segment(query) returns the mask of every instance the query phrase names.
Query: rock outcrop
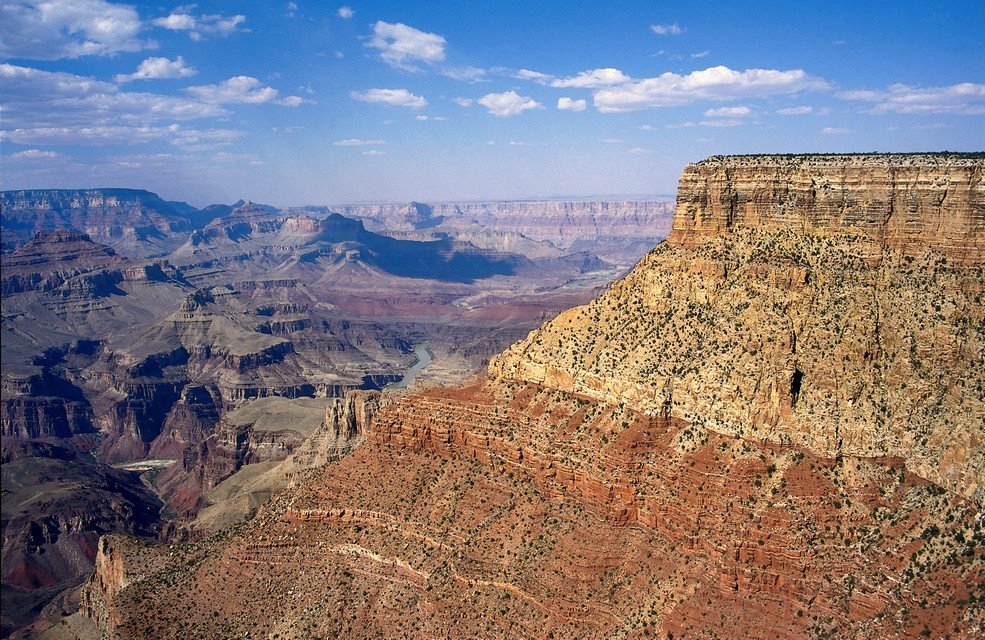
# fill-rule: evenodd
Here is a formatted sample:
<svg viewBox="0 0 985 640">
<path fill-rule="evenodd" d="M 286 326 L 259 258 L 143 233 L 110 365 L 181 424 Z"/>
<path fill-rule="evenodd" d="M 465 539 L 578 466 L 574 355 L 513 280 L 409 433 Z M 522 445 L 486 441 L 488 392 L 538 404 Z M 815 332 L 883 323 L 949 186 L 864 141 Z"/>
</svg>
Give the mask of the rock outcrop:
<svg viewBox="0 0 985 640">
<path fill-rule="evenodd" d="M 963 266 L 981 266 L 985 260 L 985 169 L 980 155 L 943 154 L 901 154 L 713 157 L 686 167 L 680 182 L 670 238 L 670 246 L 694 248 L 709 240 L 739 229 L 787 230 L 816 235 L 855 233 L 869 237 L 879 247 L 916 255 L 932 250 Z"/>
<path fill-rule="evenodd" d="M 492 361 L 489 372 L 495 377 L 532 382 L 697 423 L 725 434 L 805 447 L 823 456 L 900 457 L 915 471 L 937 483 L 982 500 L 985 453 L 982 448 L 983 376 L 985 266 L 981 251 L 985 209 L 982 160 L 929 156 L 808 157 L 715 158 L 686 168 L 671 239 L 646 256 L 631 274 L 589 305 L 567 311 Z M 809 196 L 810 182 L 827 187 L 838 196 Z M 931 206 L 940 198 L 948 207 Z M 888 173 L 900 181 L 886 183 Z"/>
<path fill-rule="evenodd" d="M 0 219 L 4 232 L 3 249 L 9 250 L 33 237 L 38 231 L 69 230 L 85 233 L 100 242 L 112 245 L 132 255 L 146 255 L 156 250 L 177 246 L 171 239 L 177 234 L 190 232 L 193 226 L 191 220 L 177 211 L 188 207 L 182 203 L 168 203 L 155 194 L 143 190 L 122 189 L 0 191 Z"/>
</svg>

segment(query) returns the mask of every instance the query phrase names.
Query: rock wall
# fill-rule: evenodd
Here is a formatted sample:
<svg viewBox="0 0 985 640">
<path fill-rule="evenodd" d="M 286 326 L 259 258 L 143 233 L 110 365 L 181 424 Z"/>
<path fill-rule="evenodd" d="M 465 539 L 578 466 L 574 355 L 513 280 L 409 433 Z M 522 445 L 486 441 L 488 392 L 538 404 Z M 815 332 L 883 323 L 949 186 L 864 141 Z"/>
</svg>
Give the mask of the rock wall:
<svg viewBox="0 0 985 640">
<path fill-rule="evenodd" d="M 407 230 L 434 227 L 454 227 L 476 222 L 491 230 L 519 233 L 528 238 L 540 241 L 545 240 L 567 249 L 572 247 L 579 239 L 613 237 L 665 237 L 668 230 L 670 202 L 661 200 L 628 200 L 624 201 L 514 201 L 475 203 L 414 203 L 398 205 L 343 205 L 329 207 L 345 216 L 369 220 L 384 228 L 396 230 Z"/>
<path fill-rule="evenodd" d="M 981 265 L 985 256 L 985 161 L 980 157 L 945 154 L 876 154 L 872 155 L 752 156 L 717 156 L 686 167 L 679 184 L 670 242 L 675 247 L 695 247 L 707 240 L 738 229 L 758 228 L 828 234 L 850 232 L 863 234 L 877 242 L 879 246 L 916 254 L 932 249 L 965 266 Z"/>
<path fill-rule="evenodd" d="M 492 377 L 533 382 L 705 426 L 727 434 L 807 447 L 822 456 L 899 456 L 925 478 L 981 500 L 985 473 L 981 417 L 985 413 L 982 322 L 985 275 L 981 258 L 981 160 L 926 157 L 882 159 L 850 156 L 813 158 L 715 158 L 689 167 L 682 180 L 672 238 L 645 257 L 632 273 L 591 304 L 569 310 L 493 360 L 488 368 Z M 918 185 L 952 184 L 946 207 L 886 217 L 879 213 L 898 206 L 890 199 L 877 206 L 888 168 L 921 176 Z M 817 197 L 808 200 L 796 187 L 812 174 L 814 181 L 856 185 L 836 217 Z"/>
</svg>

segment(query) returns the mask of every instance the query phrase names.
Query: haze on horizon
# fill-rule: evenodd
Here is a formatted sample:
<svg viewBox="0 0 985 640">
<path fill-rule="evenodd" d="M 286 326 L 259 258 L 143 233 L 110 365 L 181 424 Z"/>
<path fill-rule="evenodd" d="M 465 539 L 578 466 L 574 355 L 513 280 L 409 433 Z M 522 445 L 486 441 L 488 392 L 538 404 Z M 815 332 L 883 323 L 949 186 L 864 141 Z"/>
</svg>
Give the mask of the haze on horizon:
<svg viewBox="0 0 985 640">
<path fill-rule="evenodd" d="M 194 5 L 73 0 L 27 0 L 0 5 L 0 148 L 2 189 L 110 187 L 144 188 L 200 206 L 245 198 L 282 206 L 367 201 L 520 199 L 615 194 L 651 195 L 673 193 L 683 164 L 714 154 L 985 149 L 985 85 L 980 47 L 985 38 L 985 5 L 979 2 L 868 2 L 859 6 L 786 3 L 514 2 L 279 2 L 204 1 Z"/>
</svg>

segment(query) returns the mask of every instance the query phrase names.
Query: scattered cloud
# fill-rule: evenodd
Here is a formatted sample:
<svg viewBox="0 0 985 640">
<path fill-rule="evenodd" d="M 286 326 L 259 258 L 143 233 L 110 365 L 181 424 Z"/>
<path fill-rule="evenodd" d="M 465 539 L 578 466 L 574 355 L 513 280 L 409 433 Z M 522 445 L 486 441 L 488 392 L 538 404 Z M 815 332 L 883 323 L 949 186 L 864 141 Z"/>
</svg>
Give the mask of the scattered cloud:
<svg viewBox="0 0 985 640">
<path fill-rule="evenodd" d="M 437 121 L 446 121 L 447 119 L 446 117 L 442 116 L 434 116 L 432 119 L 432 120 Z"/>
<path fill-rule="evenodd" d="M 735 107 L 724 107 L 706 110 L 703 114 L 707 117 L 730 117 L 732 118 L 748 116 L 752 113 L 748 106 L 737 106 Z"/>
<path fill-rule="evenodd" d="M 710 55 L 710 50 L 704 50 L 704 51 L 694 53 L 690 54 L 692 59 L 697 59 L 704 58 Z"/>
<path fill-rule="evenodd" d="M 364 146 L 381 145 L 385 145 L 387 141 L 380 139 L 366 140 L 356 139 L 346 139 L 333 142 L 333 146 L 348 147 Z"/>
<path fill-rule="evenodd" d="M 657 130 L 657 128 L 649 124 L 644 124 L 639 127 L 640 130 L 645 131 L 653 131 Z"/>
<path fill-rule="evenodd" d="M 118 74 L 114 76 L 114 82 L 123 83 L 134 80 L 157 79 L 168 79 L 190 77 L 197 74 L 197 70 L 186 65 L 182 56 L 178 56 L 174 61 L 164 57 L 150 57 L 141 62 L 136 71 L 131 74 Z"/>
<path fill-rule="evenodd" d="M 241 131 L 226 129 L 187 129 L 175 124 L 167 126 L 137 126 L 115 125 L 93 126 L 35 127 L 0 131 L 0 140 L 20 144 L 36 144 L 78 146 L 90 146 L 144 143 L 157 140 L 165 140 L 176 146 L 214 147 L 229 144 L 243 135 Z"/>
<path fill-rule="evenodd" d="M 846 100 L 873 103 L 871 111 L 876 114 L 889 113 L 950 113 L 960 115 L 978 115 L 985 114 L 985 84 L 969 83 L 961 83 L 942 87 L 916 87 L 904 84 L 892 84 L 886 90 L 876 91 L 865 90 L 839 92 L 836 97 Z"/>
<path fill-rule="evenodd" d="M 574 100 L 568 97 L 562 97 L 558 99 L 557 106 L 558 110 L 563 110 L 579 112 L 584 110 L 587 105 L 586 100 L 582 99 Z"/>
<path fill-rule="evenodd" d="M 798 107 L 781 108 L 776 111 L 777 114 L 786 116 L 805 115 L 811 114 L 813 111 L 813 107 L 809 106 L 796 106 Z"/>
<path fill-rule="evenodd" d="M 172 13 L 165 17 L 158 18 L 153 20 L 151 24 L 170 30 L 194 30 L 197 26 L 197 19 L 191 15 L 179 13 Z"/>
<path fill-rule="evenodd" d="M 669 35 L 679 35 L 685 32 L 685 28 L 680 27 L 678 23 L 675 22 L 671 24 L 655 24 L 651 25 L 651 29 L 655 34 L 664 36 Z"/>
<path fill-rule="evenodd" d="M 387 155 L 386 151 L 372 149 L 361 152 L 362 155 L 367 156 L 382 156 Z"/>
<path fill-rule="evenodd" d="M 53 151 L 36 149 L 28 149 L 10 154 L 7 159 L 14 160 L 37 160 L 52 159 L 62 157 L 62 154 Z"/>
<path fill-rule="evenodd" d="M 171 31 L 185 31 L 194 40 L 200 40 L 203 34 L 212 34 L 225 36 L 237 32 L 245 32 L 249 30 L 239 28 L 246 21 L 246 17 L 240 14 L 229 16 L 217 14 L 195 16 L 188 12 L 195 6 L 179 7 L 169 15 L 152 20 L 151 24 Z"/>
<path fill-rule="evenodd" d="M 391 105 L 418 109 L 422 108 L 428 104 L 427 100 L 421 96 L 415 95 L 405 89 L 371 89 L 364 92 L 351 92 L 351 97 L 357 100 L 374 103 L 383 103 Z"/>
<path fill-rule="evenodd" d="M 627 112 L 651 108 L 686 105 L 701 100 L 726 100 L 796 93 L 805 90 L 828 88 L 828 84 L 822 80 L 811 76 L 801 69 L 784 71 L 765 69 L 748 69 L 744 71 L 737 71 L 724 66 L 717 66 L 683 75 L 668 72 L 657 77 L 636 81 L 621 86 L 601 89 L 594 94 L 594 105 L 602 112 Z"/>
<path fill-rule="evenodd" d="M 509 146 L 518 147 L 526 147 L 531 146 L 530 143 L 523 141 L 510 140 L 509 142 Z"/>
<path fill-rule="evenodd" d="M 480 98 L 477 102 L 486 107 L 489 113 L 495 116 L 502 117 L 516 116 L 526 110 L 541 107 L 540 103 L 528 97 L 520 95 L 513 91 L 499 93 L 490 93 Z"/>
<path fill-rule="evenodd" d="M 598 88 L 625 84 L 633 80 L 624 74 L 620 70 L 613 68 L 600 68 L 592 70 L 585 71 L 576 76 L 562 79 L 556 79 L 550 82 L 551 87 L 564 88 Z"/>
<path fill-rule="evenodd" d="M 379 21 L 374 24 L 372 39 L 366 45 L 381 50 L 380 57 L 389 64 L 395 67 L 407 70 L 420 70 L 409 63 L 420 61 L 432 64 L 445 60 L 445 40 L 442 36 L 422 31 L 401 23 L 390 23 Z"/>
<path fill-rule="evenodd" d="M 64 72 L 50 72 L 33 68 L 0 63 L 0 83 L 3 87 L 3 127 L 8 128 L 58 128 L 76 126 L 88 127 L 140 123 L 152 123 L 163 119 L 182 120 L 225 116 L 229 113 L 217 105 L 181 97 L 142 92 L 123 91 L 117 84 Z"/>
<path fill-rule="evenodd" d="M 739 126 L 746 124 L 746 121 L 740 119 L 732 118 L 730 119 L 708 120 L 701 121 L 697 124 L 701 126 L 715 128 L 727 128 Z"/>
<path fill-rule="evenodd" d="M 527 80 L 532 80 L 544 84 L 548 84 L 555 79 L 552 75 L 526 69 L 520 69 L 512 76 L 518 79 Z"/>
<path fill-rule="evenodd" d="M 640 155 L 653 153 L 652 150 L 640 147 L 634 147 L 627 150 L 627 153 Z"/>
<path fill-rule="evenodd" d="M 0 57 L 51 60 L 96 55 L 110 55 L 121 52 L 133 52 L 152 47 L 154 43 L 140 40 L 138 36 L 141 26 L 141 19 L 134 7 L 97 0 L 33 0 L 29 1 L 13 1 L 0 3 Z"/>
<path fill-rule="evenodd" d="M 833 135 L 844 134 L 850 132 L 850 130 L 846 128 L 830 127 L 826 127 L 821 130 L 821 134 L 828 135 Z"/>
<path fill-rule="evenodd" d="M 349 19 L 353 17 L 355 12 L 351 7 L 347 6 L 340 6 L 336 13 L 339 17 L 343 19 Z"/>
<path fill-rule="evenodd" d="M 420 121 L 426 121 L 429 119 L 428 116 L 424 115 L 419 115 L 415 117 L 415 120 Z"/>
<path fill-rule="evenodd" d="M 185 91 L 202 102 L 210 104 L 255 104 L 274 103 L 286 106 L 296 107 L 305 102 L 303 98 L 296 96 L 290 96 L 277 100 L 278 90 L 268 86 L 262 86 L 261 82 L 256 78 L 248 76 L 236 76 L 215 84 L 187 87 Z"/>
<path fill-rule="evenodd" d="M 465 67 L 453 67 L 442 69 L 440 73 L 445 76 L 456 80 L 473 83 L 483 81 L 487 73 L 485 69 L 469 66 Z"/>
<path fill-rule="evenodd" d="M 295 2 L 288 2 L 286 8 L 286 17 L 291 18 L 295 17 L 299 7 Z"/>
<path fill-rule="evenodd" d="M 452 98 L 452 102 L 460 106 L 465 108 L 469 107 L 473 104 L 473 100 L 468 98 L 462 97 L 456 97 Z"/>
</svg>

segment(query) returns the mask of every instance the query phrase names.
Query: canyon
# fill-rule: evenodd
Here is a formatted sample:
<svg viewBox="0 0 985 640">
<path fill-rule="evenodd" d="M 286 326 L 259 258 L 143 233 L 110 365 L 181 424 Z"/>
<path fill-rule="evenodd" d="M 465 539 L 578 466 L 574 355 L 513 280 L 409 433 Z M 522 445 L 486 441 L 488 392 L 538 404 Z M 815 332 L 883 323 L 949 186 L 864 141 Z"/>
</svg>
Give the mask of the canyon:
<svg viewBox="0 0 985 640">
<path fill-rule="evenodd" d="M 278 476 L 276 486 L 251 520 L 215 518 L 229 526 L 193 527 L 164 545 L 122 535 L 103 536 L 96 547 L 94 572 L 77 596 L 80 612 L 65 616 L 53 610 L 34 629 L 51 637 L 82 637 L 94 631 L 111 638 L 275 636 L 279 637 L 808 638 L 979 637 L 985 630 L 985 526 L 982 519 L 985 309 L 981 235 L 985 226 L 985 160 L 972 154 L 713 157 L 684 168 L 670 237 L 647 253 L 628 274 L 589 300 L 548 319 L 490 360 L 484 372 L 462 383 L 388 393 L 362 389 L 289 410 L 310 416 L 311 435 L 266 472 Z M 234 418 L 237 425 L 288 409 L 286 404 Z M 229 492 L 248 496 L 249 478 Z"/>
<path fill-rule="evenodd" d="M 593 225 L 568 225 L 566 236 L 579 247 L 526 238 L 518 217 L 537 217 L 537 203 L 526 203 L 507 232 L 470 222 L 468 232 L 387 230 L 316 207 L 281 209 L 247 201 L 198 209 L 134 189 L 3 191 L 0 200 L 4 237 L 2 285 L 2 428 L 4 488 L 3 635 L 32 622 L 47 604 L 57 608 L 91 570 L 101 535 L 117 532 L 150 540 L 191 541 L 252 517 L 266 500 L 304 470 L 339 458 L 363 440 L 341 398 L 351 391 L 380 389 L 403 378 L 425 343 L 433 360 L 417 376 L 417 385 L 465 380 L 493 355 L 560 310 L 590 299 L 623 269 L 591 252 L 601 213 L 592 213 Z M 610 215 L 636 207 L 633 220 L 658 235 L 670 230 L 668 207 L 622 203 Z M 634 261 L 641 252 L 626 225 L 623 260 Z M 575 219 L 586 204 L 566 203 Z M 612 248 L 613 237 L 606 237 L 598 247 Z M 470 237 L 486 239 L 485 247 L 470 242 Z"/>
</svg>

